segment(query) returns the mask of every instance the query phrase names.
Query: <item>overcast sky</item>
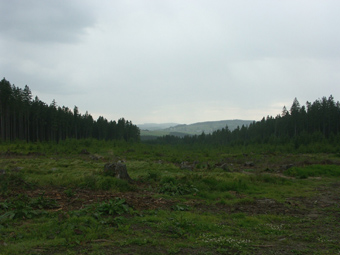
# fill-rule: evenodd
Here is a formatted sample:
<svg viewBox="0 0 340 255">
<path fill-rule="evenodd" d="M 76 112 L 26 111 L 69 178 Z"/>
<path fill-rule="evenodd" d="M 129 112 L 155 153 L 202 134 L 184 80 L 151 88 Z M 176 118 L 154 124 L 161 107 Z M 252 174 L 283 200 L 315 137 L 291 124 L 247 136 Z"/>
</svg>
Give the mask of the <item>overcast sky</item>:
<svg viewBox="0 0 340 255">
<path fill-rule="evenodd" d="M 172 122 L 189 124 L 204 121 L 235 119 L 260 120 L 263 116 L 280 114 L 284 105 L 289 109 L 296 96 L 301 105 L 332 94 L 336 101 L 340 101 L 340 0 L 139 0 L 0 0 L 0 75 L 19 87 L 29 86 L 35 96 L 49 105 L 54 98 L 58 105 L 73 108 L 75 104 L 83 115 L 87 110 L 95 119 L 101 115 L 110 120 L 116 120 L 122 117 L 131 121 L 135 124 Z"/>
</svg>

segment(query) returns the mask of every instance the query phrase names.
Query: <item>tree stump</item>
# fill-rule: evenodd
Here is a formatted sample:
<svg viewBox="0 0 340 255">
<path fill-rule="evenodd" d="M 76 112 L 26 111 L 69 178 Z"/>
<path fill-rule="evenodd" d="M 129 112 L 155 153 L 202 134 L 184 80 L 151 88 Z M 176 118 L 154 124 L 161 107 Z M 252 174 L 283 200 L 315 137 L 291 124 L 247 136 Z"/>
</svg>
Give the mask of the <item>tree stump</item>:
<svg viewBox="0 0 340 255">
<path fill-rule="evenodd" d="M 126 165 L 119 161 L 116 163 L 109 163 L 105 164 L 104 169 L 104 174 L 107 175 L 112 176 L 117 178 L 126 180 L 130 182 L 134 181 L 130 178 L 130 177 L 127 171 Z"/>
</svg>

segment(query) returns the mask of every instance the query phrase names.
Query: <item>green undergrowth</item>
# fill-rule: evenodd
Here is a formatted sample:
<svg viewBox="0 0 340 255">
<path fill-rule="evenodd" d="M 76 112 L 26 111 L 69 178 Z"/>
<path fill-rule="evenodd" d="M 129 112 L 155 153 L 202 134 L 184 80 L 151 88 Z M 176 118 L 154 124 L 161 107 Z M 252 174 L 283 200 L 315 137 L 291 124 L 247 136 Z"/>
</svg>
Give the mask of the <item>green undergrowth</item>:
<svg viewBox="0 0 340 255">
<path fill-rule="evenodd" d="M 305 167 L 293 167 L 285 171 L 285 175 L 294 177 L 298 178 L 319 177 L 340 177 L 340 165 L 321 165 L 315 164 L 317 165 L 312 165 Z"/>
<path fill-rule="evenodd" d="M 1 143 L 0 168 L 0 254 L 113 254 L 173 254 L 339 254 L 339 205 L 336 199 L 339 191 L 340 174 L 339 155 L 315 154 L 246 153 L 229 149 L 187 148 L 152 145 L 88 140 L 78 143 L 70 139 L 60 144 L 12 144 L 7 147 Z M 104 164 L 121 160 L 125 163 L 133 183 L 103 174 Z M 64 201 L 45 194 L 54 188 L 63 195 Z M 83 204 L 76 198 L 85 192 L 91 198 Z M 181 168 L 182 161 L 195 166 L 191 168 Z M 98 201 L 103 193 L 107 197 Z M 62 204 L 75 206 L 62 208 Z M 84 149 L 88 150 L 86 154 L 79 153 Z"/>
<path fill-rule="evenodd" d="M 1 228 L 2 241 L 7 245 L 1 248 L 2 254 L 16 254 L 25 253 L 48 254 L 58 247 L 59 251 L 72 254 L 82 248 L 84 252 L 94 254 L 106 253 L 104 247 L 115 247 L 116 252 L 131 248 L 135 245 L 152 250 L 156 247 L 169 252 L 165 254 L 179 253 L 190 247 L 199 250 L 206 249 L 214 252 L 223 251 L 235 254 L 254 254 L 257 247 L 264 246 L 268 243 L 282 239 L 283 244 L 294 246 L 297 242 L 296 238 L 300 235 L 295 230 L 295 226 L 304 223 L 299 219 L 290 216 L 265 214 L 257 215 L 249 215 L 245 213 L 233 213 L 229 214 L 223 213 L 198 213 L 193 210 L 186 211 L 176 210 L 151 210 L 138 212 L 128 211 L 128 204 L 125 208 L 118 205 L 118 209 L 108 209 L 114 207 L 109 202 L 81 210 L 65 213 L 49 213 L 27 220 L 22 225 L 22 220 L 16 219 Z M 336 252 L 337 244 L 326 235 L 321 234 L 316 231 L 305 235 L 305 243 L 310 246 L 316 245 L 326 247 L 330 251 Z M 304 224 L 314 224 L 306 218 Z M 313 252 L 312 247 L 304 252 Z"/>
</svg>

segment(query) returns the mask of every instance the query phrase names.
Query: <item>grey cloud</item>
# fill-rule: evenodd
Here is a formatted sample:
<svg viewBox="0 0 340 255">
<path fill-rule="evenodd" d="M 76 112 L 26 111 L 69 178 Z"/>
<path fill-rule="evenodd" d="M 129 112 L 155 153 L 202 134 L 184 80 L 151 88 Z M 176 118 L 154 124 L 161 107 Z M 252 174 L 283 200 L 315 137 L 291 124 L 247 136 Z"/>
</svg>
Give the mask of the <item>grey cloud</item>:
<svg viewBox="0 0 340 255">
<path fill-rule="evenodd" d="M 4 14 L 0 18 L 0 46 L 6 47 L 0 58 L 0 69 L 5 77 L 20 87 L 26 83 L 39 95 L 48 102 L 54 98 L 60 104 L 72 107 L 76 104 L 82 112 L 86 110 L 95 115 L 105 115 L 108 119 L 124 117 L 135 122 L 189 122 L 233 118 L 258 119 L 268 114 L 273 115 L 280 113 L 283 105 L 290 106 L 295 96 L 301 104 L 332 93 L 337 101 L 340 92 L 337 86 L 339 81 L 340 33 L 336 33 L 339 24 L 340 2 L 332 0 L 273 1 L 269 0 L 212 1 L 202 0 L 143 0 L 129 1 L 123 0 L 92 2 L 84 0 L 52 1 L 15 0 L 11 1 L 0 0 L 0 8 Z"/>
<path fill-rule="evenodd" d="M 79 36 L 85 33 L 85 29 L 94 25 L 95 19 L 88 5 L 85 1 L 74 1 L 60 0 L 56 1 L 52 0 L 13 0 L 9 1 L 5 0 L 0 0 L 0 31 L 2 35 L 7 37 L 7 38 L 23 42 L 40 43 L 71 43 L 79 40 Z"/>
</svg>

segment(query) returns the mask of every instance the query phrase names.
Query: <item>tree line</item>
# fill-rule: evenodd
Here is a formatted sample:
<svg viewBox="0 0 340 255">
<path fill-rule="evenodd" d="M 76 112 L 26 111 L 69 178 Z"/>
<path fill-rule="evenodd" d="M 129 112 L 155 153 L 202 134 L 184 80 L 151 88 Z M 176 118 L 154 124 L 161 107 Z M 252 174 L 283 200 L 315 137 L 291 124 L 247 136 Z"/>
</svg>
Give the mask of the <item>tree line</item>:
<svg viewBox="0 0 340 255">
<path fill-rule="evenodd" d="M 127 141 L 140 141 L 140 131 L 138 127 L 131 122 L 122 118 L 117 121 L 109 121 L 101 116 L 96 121 L 87 111 L 84 115 L 80 113 L 76 105 L 73 110 L 65 106 L 61 107 L 56 104 L 54 99 L 50 105 L 48 105 L 40 100 L 37 95 L 33 100 L 30 88 L 26 85 L 23 89 L 10 84 L 4 77 L 0 83 L 0 137 L 2 141 L 26 140 L 27 142 L 44 141 L 57 141 L 64 140 L 68 138 L 80 139 L 87 138 L 94 138 L 102 140 L 118 140 L 123 139 Z"/>
<path fill-rule="evenodd" d="M 238 145 L 261 144 L 281 144 L 294 143 L 296 147 L 309 144 L 315 142 L 322 142 L 327 141 L 333 143 L 336 141 L 340 142 L 340 105 L 339 101 L 335 102 L 332 95 L 327 98 L 323 97 L 317 100 L 312 103 L 307 101 L 305 106 L 301 106 L 297 98 L 295 98 L 289 111 L 284 105 L 282 112 L 275 117 L 269 116 L 263 117 L 261 121 L 255 121 L 248 126 L 237 127 L 233 132 L 227 126 L 210 134 L 201 133 L 200 135 L 186 136 L 182 138 L 168 135 L 153 141 L 157 143 L 180 144 L 201 144 L 224 145 Z"/>
</svg>

